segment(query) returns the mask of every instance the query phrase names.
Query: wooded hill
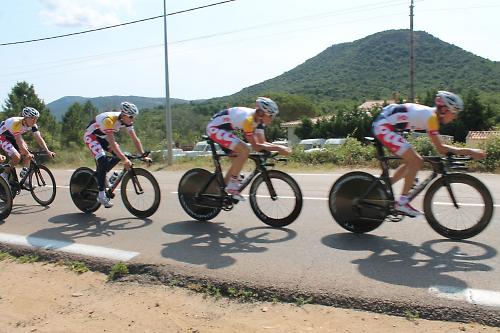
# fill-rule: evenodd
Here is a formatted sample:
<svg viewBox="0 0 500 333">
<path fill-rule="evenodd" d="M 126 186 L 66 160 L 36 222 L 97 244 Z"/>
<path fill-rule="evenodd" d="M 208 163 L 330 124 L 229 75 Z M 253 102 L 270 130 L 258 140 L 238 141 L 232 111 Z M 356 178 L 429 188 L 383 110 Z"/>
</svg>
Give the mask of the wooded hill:
<svg viewBox="0 0 500 333">
<path fill-rule="evenodd" d="M 231 97 L 256 96 L 268 91 L 305 95 L 315 100 L 364 99 L 387 99 L 395 92 L 399 92 L 404 99 L 409 91 L 409 30 L 391 30 L 374 34 L 352 42 L 334 45 L 295 68 L 274 78 L 244 89 Z M 425 32 L 419 31 L 415 33 L 415 85 L 417 94 L 424 94 L 428 89 L 448 90 L 460 93 L 465 90 L 475 89 L 482 92 L 500 92 L 500 62 L 494 62 L 480 57 L 451 44 L 445 42 Z"/>
</svg>

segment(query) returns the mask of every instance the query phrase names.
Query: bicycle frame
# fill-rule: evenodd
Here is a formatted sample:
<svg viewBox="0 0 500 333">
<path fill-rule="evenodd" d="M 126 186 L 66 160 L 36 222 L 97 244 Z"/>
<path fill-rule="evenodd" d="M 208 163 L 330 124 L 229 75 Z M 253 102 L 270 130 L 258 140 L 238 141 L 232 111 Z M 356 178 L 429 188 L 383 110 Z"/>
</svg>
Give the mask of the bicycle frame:
<svg viewBox="0 0 500 333">
<path fill-rule="evenodd" d="M 38 163 L 34 160 L 36 159 L 31 159 L 28 171 L 19 181 L 19 179 L 17 175 L 16 168 L 8 164 L 4 164 L 5 168 L 10 170 L 9 173 L 11 176 L 14 183 L 20 187 L 16 190 L 18 190 L 18 194 L 21 189 L 24 189 L 29 190 L 28 188 L 24 187 L 23 187 L 27 180 L 31 172 L 32 172 L 36 175 L 37 183 L 38 184 L 45 184 L 45 182 L 42 175 L 38 172 L 36 172 L 40 169 L 38 167 Z M 42 154 L 36 152 L 32 154 L 36 157 Z"/>
<path fill-rule="evenodd" d="M 115 190 L 121 182 L 123 178 L 127 173 L 132 173 L 131 178 L 136 194 L 143 194 L 144 192 L 140 184 L 137 180 L 137 179 L 133 166 L 128 170 L 127 171 L 124 167 L 118 176 L 118 178 L 116 179 L 111 187 L 106 189 L 106 193 L 109 198 L 114 198 L 115 194 L 114 193 Z M 138 159 L 143 157 L 128 155 L 126 156 L 130 159 Z M 83 187 L 87 188 L 90 183 L 93 180 L 89 179 L 88 183 Z M 95 169 L 94 171 L 94 175 L 96 175 L 97 171 Z M 96 163 L 96 167 L 97 169 L 97 165 Z"/>
<path fill-rule="evenodd" d="M 209 198 L 210 202 L 205 203 L 210 207 L 213 207 L 215 203 L 214 200 L 218 201 L 217 206 L 225 210 L 229 210 L 232 209 L 232 204 L 236 204 L 240 201 L 233 199 L 229 202 L 226 200 L 232 197 L 225 192 L 225 183 L 222 168 L 220 162 L 220 157 L 229 157 L 233 156 L 232 154 L 222 153 L 218 153 L 216 149 L 215 144 L 212 140 L 208 139 L 207 140 L 211 148 L 213 163 L 214 161 L 215 170 L 203 186 L 201 190 L 196 197 L 198 200 L 202 200 L 202 197 Z M 274 166 L 274 163 L 268 163 L 266 158 L 272 155 L 269 153 L 265 154 L 250 154 L 249 158 L 255 162 L 255 168 L 243 181 L 239 191 L 243 191 L 253 180 L 256 176 L 262 173 L 269 190 L 272 200 L 276 200 L 277 195 L 271 182 L 267 174 L 267 166 Z M 205 193 L 214 179 L 216 179 L 222 196 Z"/>
<path fill-rule="evenodd" d="M 383 145 L 377 140 L 365 138 L 370 142 L 374 144 L 376 149 L 376 158 L 379 162 L 382 172 L 378 179 L 370 185 L 365 193 L 360 197 L 359 202 L 364 205 L 376 209 L 384 211 L 387 208 L 364 200 L 367 196 L 377 185 L 381 181 L 389 198 L 389 208 L 388 215 L 391 214 L 395 215 L 394 204 L 395 198 L 390 178 L 388 161 L 393 160 L 400 160 L 401 158 L 397 156 L 386 156 L 383 149 Z M 436 178 L 440 175 L 445 179 L 445 183 L 450 196 L 456 208 L 458 208 L 455 195 L 446 179 L 449 172 L 443 162 L 442 157 L 436 156 L 424 156 L 423 158 L 424 162 L 430 163 L 433 169 L 432 173 L 409 192 L 408 197 L 409 201 L 413 200 L 420 193 Z M 448 158 L 452 165 L 452 169 L 464 169 L 463 163 L 451 162 L 451 155 Z M 469 160 L 469 158 L 455 158 L 452 160 Z"/>
</svg>

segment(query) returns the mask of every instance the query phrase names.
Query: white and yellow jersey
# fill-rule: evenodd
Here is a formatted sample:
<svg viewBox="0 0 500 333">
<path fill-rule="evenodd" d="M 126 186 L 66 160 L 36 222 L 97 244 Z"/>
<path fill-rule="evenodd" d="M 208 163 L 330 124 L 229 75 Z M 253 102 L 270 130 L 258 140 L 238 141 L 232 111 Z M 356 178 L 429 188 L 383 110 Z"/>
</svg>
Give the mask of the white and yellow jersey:
<svg viewBox="0 0 500 333">
<path fill-rule="evenodd" d="M 105 138 L 107 133 L 115 133 L 119 131 L 122 127 L 126 127 L 129 132 L 133 132 L 134 130 L 133 125 L 127 125 L 121 122 L 119 118 L 121 112 L 105 112 L 97 115 L 94 120 L 90 122 L 85 132 L 85 135 L 95 134 L 97 136 Z"/>
<path fill-rule="evenodd" d="M 243 131 L 245 135 L 252 135 L 258 128 L 260 129 L 263 125 L 254 121 L 254 116 L 256 109 L 245 107 L 233 107 L 221 111 L 214 115 L 210 121 L 207 127 L 217 127 L 223 129 L 230 130 L 234 130 L 239 129 Z"/>
<path fill-rule="evenodd" d="M 436 108 L 418 104 L 410 103 L 406 103 L 402 104 L 391 104 L 383 108 L 382 112 L 373 123 L 378 125 L 387 124 L 394 125 L 395 128 L 402 130 L 425 130 L 432 135 L 437 135 L 439 130 L 439 121 L 436 112 Z"/>
<path fill-rule="evenodd" d="M 38 127 L 36 124 L 30 127 L 23 125 L 23 117 L 11 117 L 0 123 L 0 135 L 4 135 L 7 137 L 15 138 L 15 137 L 23 134 L 29 131 L 34 132 L 38 132 Z"/>
</svg>

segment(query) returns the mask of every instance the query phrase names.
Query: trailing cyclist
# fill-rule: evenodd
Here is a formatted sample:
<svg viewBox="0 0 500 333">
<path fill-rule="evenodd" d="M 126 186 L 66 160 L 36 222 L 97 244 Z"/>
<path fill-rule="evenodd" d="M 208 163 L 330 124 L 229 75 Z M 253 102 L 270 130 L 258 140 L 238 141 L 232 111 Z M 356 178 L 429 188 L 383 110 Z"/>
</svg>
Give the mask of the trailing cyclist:
<svg viewBox="0 0 500 333">
<path fill-rule="evenodd" d="M 12 117 L 5 120 L 0 123 L 0 147 L 6 152 L 10 159 L 9 164 L 12 169 L 20 162 L 22 156 L 24 157 L 23 162 L 24 166 L 19 175 L 23 177 L 28 170 L 29 163 L 33 156 L 30 152 L 28 147 L 21 135 L 31 130 L 38 144 L 46 151 L 49 156 L 53 158 L 56 154 L 48 149 L 47 145 L 40 132 L 36 123 L 40 115 L 39 111 L 31 107 L 24 107 L 21 113 L 22 117 Z M 0 175 L 7 180 L 10 169 L 6 169 Z"/>
<path fill-rule="evenodd" d="M 213 141 L 218 143 L 223 149 L 238 153 L 232 160 L 232 164 L 225 177 L 226 186 L 225 191 L 236 199 L 241 201 L 245 200 L 239 191 L 241 184 L 240 172 L 251 151 L 248 147 L 233 131 L 238 130 L 242 130 L 246 139 L 255 151 L 276 151 L 285 156 L 290 154 L 291 150 L 287 147 L 266 142 L 264 130 L 266 126 L 270 124 L 279 111 L 277 104 L 271 99 L 264 97 L 257 97 L 255 108 L 241 107 L 234 107 L 223 110 L 215 114 L 211 119 L 207 126 L 206 131 L 208 135 Z"/>
<path fill-rule="evenodd" d="M 97 201 L 104 205 L 105 209 L 113 206 L 105 192 L 106 174 L 121 160 L 127 170 L 131 168 L 132 163 L 123 153 L 115 139 L 114 133 L 117 133 L 122 127 L 126 128 L 128 133 L 131 138 L 138 153 L 144 154 L 144 150 L 141 143 L 134 130 L 133 123 L 135 117 L 139 114 L 139 110 L 134 104 L 127 102 L 121 102 L 120 111 L 115 111 L 105 112 L 98 115 L 90 122 L 85 131 L 84 137 L 84 141 L 91 152 L 96 161 L 97 167 L 98 194 Z M 113 156 L 111 157 L 106 156 L 106 152 L 111 152 Z M 144 158 L 144 160 L 152 161 L 149 157 Z"/>
<path fill-rule="evenodd" d="M 390 179 L 393 184 L 404 177 L 404 184 L 401 196 L 395 205 L 395 209 L 411 217 L 416 217 L 423 214 L 409 204 L 408 195 L 414 183 L 418 171 L 423 166 L 423 159 L 413 148 L 409 142 L 399 133 L 404 130 L 426 130 L 431 142 L 439 153 L 443 154 L 468 155 L 475 159 L 482 159 L 486 157 L 486 153 L 482 150 L 478 149 L 460 148 L 442 143 L 439 134 L 439 126 L 447 124 L 456 119 L 458 113 L 463 110 L 463 103 L 460 97 L 453 93 L 445 91 L 438 91 L 435 98 L 435 108 L 413 103 L 391 104 L 383 108 L 382 112 L 373 122 L 372 129 L 376 138 L 394 154 L 402 158 L 402 164 Z"/>
</svg>

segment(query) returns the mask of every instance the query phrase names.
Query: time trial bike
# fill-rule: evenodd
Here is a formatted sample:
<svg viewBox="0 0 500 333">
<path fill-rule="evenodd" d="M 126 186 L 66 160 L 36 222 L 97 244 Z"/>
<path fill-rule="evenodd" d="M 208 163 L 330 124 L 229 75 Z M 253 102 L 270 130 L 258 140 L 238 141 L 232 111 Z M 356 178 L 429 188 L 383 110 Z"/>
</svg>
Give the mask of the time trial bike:
<svg viewBox="0 0 500 333">
<path fill-rule="evenodd" d="M 268 167 L 272 167 L 276 164 L 272 161 L 277 159 L 277 153 L 263 152 L 265 153 L 251 153 L 249 157 L 255 164 L 255 169 L 241 182 L 241 191 L 251 184 L 249 194 L 249 199 L 252 210 L 261 221 L 272 227 L 284 227 L 295 221 L 301 212 L 303 201 L 302 194 L 299 186 L 293 178 L 284 172 L 276 170 L 268 170 Z M 207 221 L 216 217 L 222 210 L 229 211 L 239 202 L 226 192 L 224 178 L 220 163 L 220 158 L 231 154 L 217 152 L 213 141 L 204 136 L 211 148 L 215 169 L 213 173 L 205 169 L 197 168 L 187 171 L 180 180 L 178 188 L 178 197 L 181 205 L 188 215 L 199 221 Z"/>
<path fill-rule="evenodd" d="M 423 157 L 424 161 L 432 166 L 432 173 L 423 181 L 415 185 L 409 194 L 410 201 L 427 188 L 423 201 L 423 208 L 426 220 L 433 229 L 442 236 L 452 239 L 465 239 L 475 236 L 485 229 L 491 221 L 494 207 L 491 193 L 485 185 L 478 179 L 471 175 L 463 173 L 467 168 L 464 162 L 471 159 L 467 157 L 460 157 L 450 155 L 446 157 L 434 156 Z M 377 139 L 367 137 L 365 140 L 375 145 L 376 157 L 382 169 L 382 174 L 378 177 L 362 171 L 354 171 L 341 176 L 333 185 L 329 194 L 329 208 L 334 219 L 341 227 L 352 232 L 361 233 L 369 232 L 377 228 L 385 221 L 399 222 L 404 217 L 403 213 L 395 210 L 394 194 L 389 175 L 389 160 L 401 159 L 396 156 L 385 156 L 383 146 Z"/>
<path fill-rule="evenodd" d="M 4 164 L 3 168 L 7 170 L 9 183 L 11 190 L 13 199 L 20 194 L 22 190 L 26 190 L 30 192 L 34 200 L 42 206 L 48 206 L 55 200 L 56 194 L 56 182 L 54 176 L 48 167 L 36 161 L 40 158 L 48 155 L 44 152 L 31 152 L 34 156 L 30 161 L 29 167 L 22 177 L 19 179 L 17 175 L 16 169 L 8 164 Z"/>
<path fill-rule="evenodd" d="M 121 183 L 120 191 L 122 200 L 127 210 L 136 217 L 143 218 L 149 217 L 156 212 L 160 204 L 161 194 L 158 182 L 153 175 L 148 170 L 136 167 L 133 165 L 129 170 L 123 169 L 110 186 L 106 186 L 106 193 L 109 198 L 114 198 L 114 192 Z M 98 185 L 95 171 L 87 167 L 79 167 L 72 175 L 70 181 L 70 194 L 73 201 L 77 208 L 86 213 L 93 213 L 102 205 L 97 201 L 98 193 Z M 132 155 L 128 153 L 125 154 L 129 160 L 142 160 L 149 155 L 150 151 L 142 155 Z M 107 156 L 108 159 L 116 159 L 117 157 L 111 156 Z"/>
</svg>

